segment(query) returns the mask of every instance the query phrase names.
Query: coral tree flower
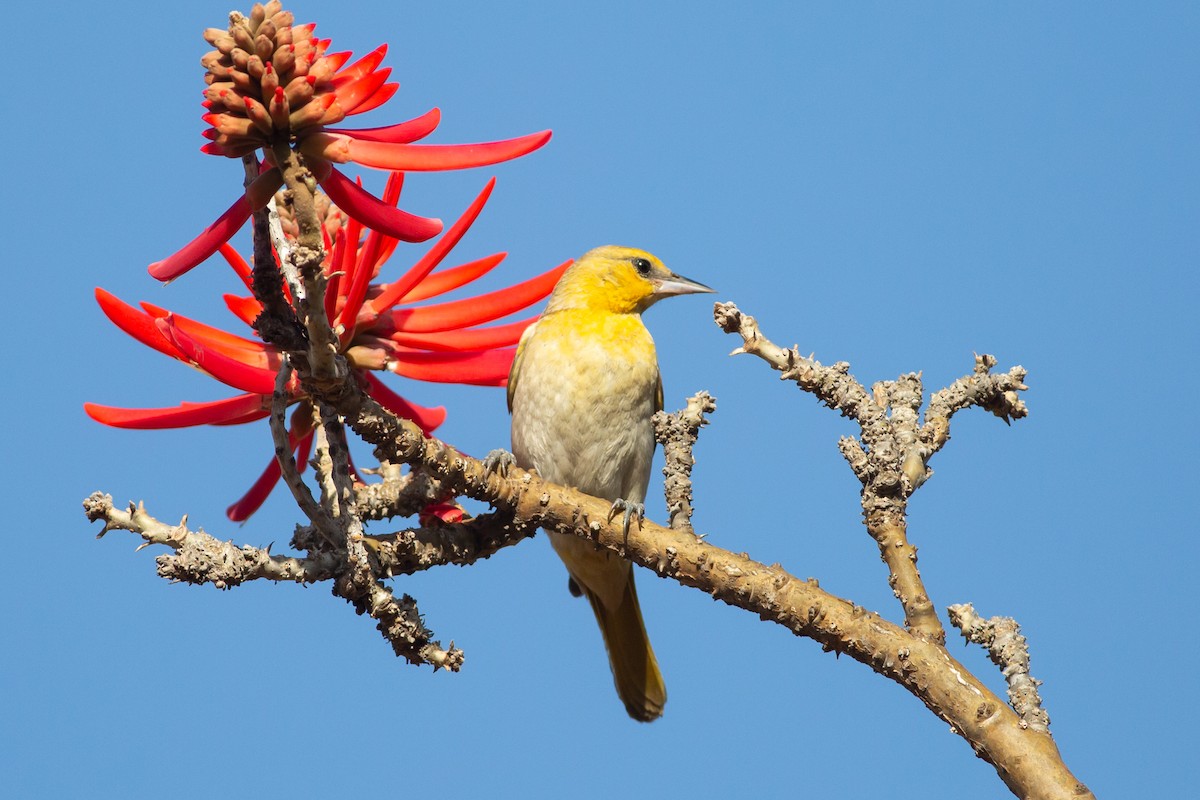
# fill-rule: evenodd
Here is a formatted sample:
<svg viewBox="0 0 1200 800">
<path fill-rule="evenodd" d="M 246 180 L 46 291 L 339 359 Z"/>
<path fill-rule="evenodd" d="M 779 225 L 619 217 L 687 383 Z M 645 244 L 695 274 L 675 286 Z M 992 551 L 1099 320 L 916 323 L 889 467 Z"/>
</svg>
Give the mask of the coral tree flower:
<svg viewBox="0 0 1200 800">
<path fill-rule="evenodd" d="M 401 239 L 368 227 L 332 207 L 326 217 L 327 254 L 322 265 L 328 278 L 326 311 L 339 337 L 340 345 L 363 389 L 389 410 L 416 423 L 429 435 L 445 419 L 445 408 L 424 408 L 389 390 L 373 373 L 382 370 L 422 381 L 504 386 L 520 335 L 533 319 L 489 326 L 494 321 L 526 309 L 549 294 L 569 262 L 514 286 L 469 298 L 412 306 L 470 284 L 506 258 L 502 252 L 450 268 L 437 269 L 480 214 L 494 186 L 494 178 L 460 217 L 421 258 L 399 277 L 387 283 L 375 282 Z M 121 428 L 148 429 L 249 423 L 267 417 L 282 355 L 278 349 L 255 338 L 240 337 L 147 303 L 132 307 L 100 288 L 95 293 L 103 312 L 121 329 L 142 343 L 203 372 L 242 392 L 226 399 L 167 408 L 129 409 L 86 403 L 85 410 L 95 421 Z M 290 400 L 298 405 L 290 421 L 290 444 L 302 466 L 313 441 L 313 410 L 295 379 L 289 386 Z M 231 520 L 242 521 L 260 507 L 281 476 L 274 458 L 249 491 L 226 511 Z M 249 326 L 263 309 L 252 296 L 225 295 L 226 306 Z M 248 290 L 252 270 L 231 246 L 223 242 L 218 249 Z M 387 206 L 394 209 L 400 198 L 403 173 L 392 172 L 383 195 Z"/>
<path fill-rule="evenodd" d="M 228 29 L 207 29 L 205 39 L 216 48 L 201 59 L 208 87 L 204 94 L 205 152 L 237 159 L 263 150 L 263 171 L 238 200 L 196 238 L 178 252 L 149 266 L 150 274 L 163 282 L 175 279 L 214 254 L 282 185 L 282 176 L 274 161 L 275 148 L 285 144 L 301 154 L 318 182 L 343 212 L 387 236 L 406 242 L 424 242 L 442 231 L 442 221 L 406 213 L 361 189 L 333 165 L 350 162 L 391 171 L 437 171 L 483 166 L 516 158 L 542 146 L 550 137 L 549 130 L 504 141 L 455 145 L 414 145 L 438 126 L 441 114 L 436 108 L 416 118 L 390 126 L 362 129 L 333 128 L 348 116 L 375 109 L 394 96 L 399 84 L 387 82 L 391 69 L 379 67 L 387 50 L 385 44 L 348 66 L 350 52 L 328 53 L 330 40 L 313 37 L 314 24 L 297 25 L 278 0 L 254 6 L 249 17 L 234 13 Z"/>
</svg>

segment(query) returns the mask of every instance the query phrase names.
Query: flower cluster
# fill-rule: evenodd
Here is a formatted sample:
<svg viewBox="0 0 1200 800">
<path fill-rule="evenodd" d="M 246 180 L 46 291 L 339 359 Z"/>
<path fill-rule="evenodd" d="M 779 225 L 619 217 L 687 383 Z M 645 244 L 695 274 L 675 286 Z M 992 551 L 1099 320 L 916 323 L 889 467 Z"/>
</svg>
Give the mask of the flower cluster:
<svg viewBox="0 0 1200 800">
<path fill-rule="evenodd" d="M 149 266 L 151 275 L 166 282 L 178 277 L 214 254 L 282 186 L 283 178 L 276 160 L 282 147 L 300 153 L 316 181 L 342 210 L 372 228 L 405 242 L 424 242 L 442 231 L 441 221 L 407 213 L 366 192 L 333 165 L 348 162 L 391 171 L 444 171 L 489 165 L 517 158 L 546 144 L 551 134 L 545 131 L 502 141 L 453 145 L 413 145 L 434 131 L 441 120 L 436 108 L 416 118 L 393 125 L 362 129 L 330 128 L 349 116 L 375 109 L 393 97 L 399 84 L 387 82 L 391 69 L 379 67 L 386 52 L 386 44 L 346 67 L 350 52 L 329 53 L 330 40 L 313 37 L 313 24 L 297 25 L 278 0 L 255 5 L 249 17 L 233 14 L 228 29 L 208 29 L 204 38 L 216 48 L 202 58 L 208 86 L 204 96 L 205 153 L 238 158 L 263 152 L 262 172 L 237 201 L 193 241 L 173 255 Z"/>
<path fill-rule="evenodd" d="M 503 252 L 448 268 L 440 267 L 482 211 L 494 187 L 494 178 L 448 230 L 439 221 L 409 214 L 398 209 L 405 170 L 448 170 L 491 164 L 525 154 L 547 142 L 549 131 L 500 142 L 466 145 L 412 145 L 435 129 L 440 117 L 436 109 L 407 122 L 382 128 L 351 130 L 328 128 L 348 116 L 378 107 L 392 97 L 397 88 L 381 65 L 383 46 L 347 67 L 350 53 L 328 53 L 329 41 L 312 38 L 313 25 L 294 25 L 292 16 L 274 1 L 255 6 L 249 17 L 233 14 L 228 31 L 209 29 L 205 37 L 216 49 L 201 60 L 207 71 L 205 153 L 263 160 L 257 178 L 221 218 L 180 251 L 150 267 L 153 277 L 170 281 L 219 251 L 251 295 L 225 295 L 227 309 L 252 328 L 263 309 L 253 292 L 250 266 L 228 242 L 254 211 L 265 206 L 284 182 L 277 160 L 296 151 L 326 193 L 316 195 L 324 217 L 325 312 L 356 381 L 380 404 L 431 433 L 445 419 L 445 408 L 422 408 L 393 391 L 374 373 L 384 371 L 421 381 L 504 386 L 520 335 L 534 318 L 488 326 L 547 297 L 569 262 L 516 285 L 465 299 L 425 303 L 474 282 L 506 258 Z M 161 408 L 130 409 L 87 403 L 84 410 L 95 420 L 115 427 L 145 429 L 250 423 L 267 417 L 283 353 L 271 343 L 230 333 L 148 303 L 133 308 L 99 287 L 95 293 L 102 310 L 119 328 L 142 343 L 203 372 L 241 393 L 226 399 Z M 290 446 L 303 466 L 314 437 L 314 409 L 295 377 L 287 387 L 289 402 L 296 405 L 289 423 Z M 242 521 L 260 507 L 281 476 L 274 458 L 250 490 L 227 510 L 231 519 Z M 392 259 L 400 242 L 424 241 L 440 235 L 428 250 L 398 277 L 381 283 L 381 269 Z M 349 161 L 390 171 L 382 197 L 375 197 L 332 165 Z M 280 280 L 285 298 L 293 302 L 288 286 Z M 286 203 L 276 204 L 286 218 Z"/>
</svg>

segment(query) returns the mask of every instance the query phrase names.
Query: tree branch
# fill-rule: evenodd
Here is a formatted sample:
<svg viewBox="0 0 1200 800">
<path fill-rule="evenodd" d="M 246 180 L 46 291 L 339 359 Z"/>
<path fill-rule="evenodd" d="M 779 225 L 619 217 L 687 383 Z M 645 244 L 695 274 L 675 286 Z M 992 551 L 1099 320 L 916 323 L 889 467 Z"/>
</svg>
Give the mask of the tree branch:
<svg viewBox="0 0 1200 800">
<path fill-rule="evenodd" d="M 170 547 L 175 552 L 157 557 L 158 574 L 164 578 L 195 584 L 211 584 L 220 589 L 227 589 L 250 580 L 263 579 L 307 584 L 330 579 L 334 576 L 339 560 L 333 553 L 321 553 L 305 558 L 271 555 L 267 549 L 235 545 L 231 542 L 218 540 L 207 533 L 188 529 L 186 515 L 178 525 L 172 526 L 161 522 L 148 514 L 142 504 L 130 504 L 126 510 L 114 508 L 111 495 L 95 492 L 83 501 L 88 520 L 104 522 L 104 527 L 98 538 L 113 530 L 126 530 L 141 536 L 144 541 L 139 549 L 154 543 Z"/>
<path fill-rule="evenodd" d="M 870 394 L 849 372 L 849 364 L 841 361 L 829 368 L 810 357 L 802 357 L 795 347 L 785 350 L 763 336 L 754 317 L 743 314 L 733 303 L 717 303 L 714 307 L 714 320 L 726 333 L 738 333 L 744 342 L 733 354 L 748 353 L 758 356 L 801 388 L 860 424 L 861 442 L 843 438 L 838 446 L 863 486 L 861 497 L 864 521 L 889 571 L 888 582 L 904 610 L 907 629 L 936 642 L 945 643 L 945 633 L 916 565 L 917 551 L 907 538 L 906 500 L 918 484 L 906 477 L 905 465 L 917 437 L 917 413 L 922 395 L 919 375 L 908 374 L 893 382 L 880 382 Z"/>
<path fill-rule="evenodd" d="M 1000 667 L 1008 685 L 1009 703 L 1019 715 L 1024 726 L 1048 735 L 1050 721 L 1047 712 L 1043 709 L 1038 687 L 1042 683 L 1030 675 L 1029 666 L 1030 659 L 1027 642 L 1015 620 L 1007 617 L 995 617 L 985 620 L 977 614 L 971 604 L 959 604 L 948 607 L 950 622 L 960 630 L 967 640 L 985 647 L 993 663 Z"/>
<path fill-rule="evenodd" d="M 692 450 L 697 440 L 700 427 L 707 424 L 706 414 L 714 412 L 716 408 L 716 401 L 708 392 L 702 391 L 688 398 L 686 408 L 671 414 L 660 411 L 654 415 L 653 420 L 656 440 L 663 446 L 665 462 L 663 469 L 665 498 L 669 514 L 669 526 L 674 529 L 691 531 L 692 503 L 691 471 L 695 461 Z"/>
</svg>

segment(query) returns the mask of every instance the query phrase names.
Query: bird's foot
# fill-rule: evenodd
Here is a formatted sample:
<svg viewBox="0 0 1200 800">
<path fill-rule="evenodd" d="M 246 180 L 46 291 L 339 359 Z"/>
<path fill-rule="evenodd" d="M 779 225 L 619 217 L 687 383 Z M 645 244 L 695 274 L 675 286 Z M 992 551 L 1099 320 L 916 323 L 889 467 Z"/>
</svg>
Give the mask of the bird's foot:
<svg viewBox="0 0 1200 800">
<path fill-rule="evenodd" d="M 623 528 L 624 544 L 627 545 L 631 519 L 636 516 L 640 528 L 641 521 L 645 518 L 645 508 L 644 503 L 636 502 L 632 502 L 619 498 L 613 502 L 608 518 L 610 522 L 619 510 L 623 513 Z"/>
<path fill-rule="evenodd" d="M 503 477 L 507 477 L 508 473 L 510 467 L 515 465 L 515 457 L 512 453 L 502 449 L 492 449 L 483 460 L 484 469 L 489 473 L 496 473 Z"/>
</svg>

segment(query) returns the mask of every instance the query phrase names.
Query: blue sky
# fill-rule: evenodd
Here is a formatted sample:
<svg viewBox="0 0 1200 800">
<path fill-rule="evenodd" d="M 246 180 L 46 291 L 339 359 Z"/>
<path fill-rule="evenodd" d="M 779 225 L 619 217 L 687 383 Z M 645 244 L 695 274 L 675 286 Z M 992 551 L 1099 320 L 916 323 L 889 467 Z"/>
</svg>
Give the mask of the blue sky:
<svg viewBox="0 0 1200 800">
<path fill-rule="evenodd" d="M 1195 614 L 1196 343 L 1200 14 L 1192 4 L 854 5 L 686 3 L 400 3 L 293 4 L 336 48 L 365 52 L 384 40 L 402 90 L 371 122 L 380 125 L 441 107 L 438 142 L 478 141 L 552 128 L 556 136 L 541 152 L 492 169 L 410 178 L 407 209 L 451 219 L 493 173 L 500 184 L 459 255 L 511 254 L 489 287 L 515 282 L 605 242 L 642 246 L 758 317 L 768 337 L 850 367 L 865 384 L 921 369 L 929 392 L 970 371 L 973 351 L 1028 368 L 1030 418 L 1008 427 L 984 412 L 962 413 L 912 506 L 910 531 L 932 599 L 1019 619 L 1066 764 L 1100 796 L 1183 796 L 1197 708 L 1189 619 Z M 445 568 L 395 584 L 418 599 L 429 626 L 467 651 L 462 674 L 434 674 L 397 663 L 377 633 L 324 587 L 253 585 L 228 592 L 166 584 L 129 534 L 96 541 L 78 503 L 96 488 L 242 543 L 286 542 L 298 515 L 281 491 L 242 528 L 222 515 L 259 472 L 272 450 L 266 426 L 145 433 L 107 430 L 84 417 L 82 402 L 156 406 L 225 396 L 212 382 L 127 339 L 104 319 L 91 297 L 94 286 L 226 325 L 219 293 L 235 289 L 228 270 L 210 264 L 163 289 L 144 269 L 188 240 L 237 195 L 239 165 L 200 154 L 201 30 L 223 25 L 229 2 L 49 17 L 31 5 L 9 12 L 17 76 L 4 91 L 10 108 L 33 112 L 4 130 L 11 311 L 5 495 L 10 515 L 0 699 L 0 783 L 11 797 L 287 796 L 414 793 L 548 797 L 738 796 L 751 792 L 870 798 L 914 784 L 929 798 L 1009 797 L 993 770 L 908 694 L 863 667 L 689 589 L 639 573 L 640 594 L 671 697 L 665 718 L 647 727 L 629 721 L 616 700 L 590 610 L 568 596 L 562 569 L 542 536 L 469 569 Z M 664 302 L 646 316 L 659 347 L 669 408 L 704 387 L 720 404 L 696 451 L 697 526 L 717 544 L 819 579 L 825 589 L 900 620 L 874 545 L 859 522 L 858 485 L 835 448 L 851 426 L 745 355 L 712 324 L 708 297 Z M 449 407 L 443 438 L 474 454 L 508 443 L 502 391 L 401 386 L 415 400 Z M 954 639 L 950 650 L 1000 692 L 1003 681 L 981 652 Z M 649 516 L 665 517 L 652 485 Z"/>
</svg>

